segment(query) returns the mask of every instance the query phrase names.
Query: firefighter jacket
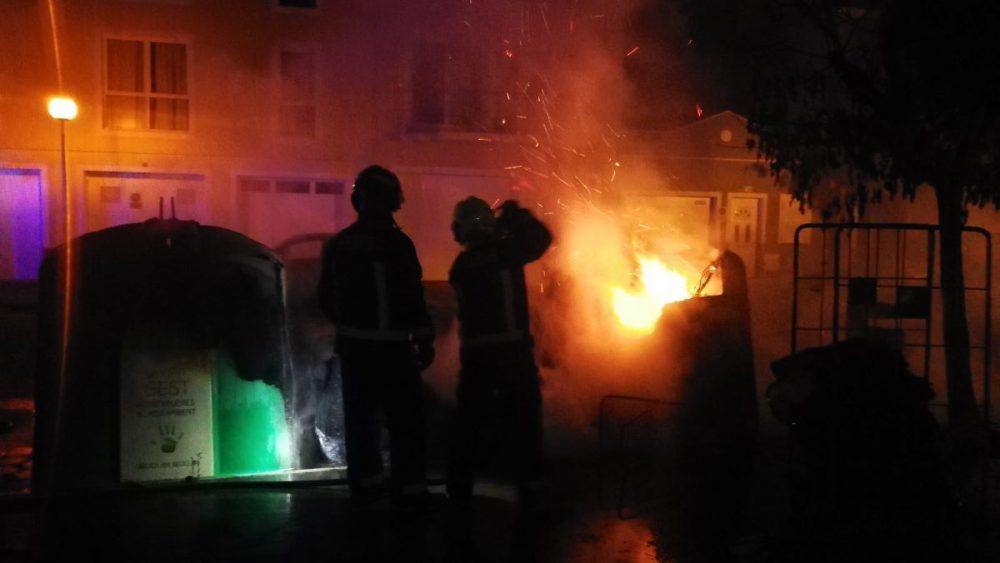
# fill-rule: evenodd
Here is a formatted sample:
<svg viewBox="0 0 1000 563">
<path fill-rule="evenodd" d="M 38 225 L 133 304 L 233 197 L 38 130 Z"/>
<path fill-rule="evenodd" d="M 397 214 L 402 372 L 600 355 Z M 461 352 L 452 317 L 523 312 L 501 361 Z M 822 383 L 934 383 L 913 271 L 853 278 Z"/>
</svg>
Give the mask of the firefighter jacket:
<svg viewBox="0 0 1000 563">
<path fill-rule="evenodd" d="M 422 271 L 412 241 L 398 227 L 390 217 L 362 217 L 326 242 L 324 247 L 318 295 L 322 311 L 335 324 L 338 343 L 344 338 L 374 342 L 430 341 L 435 333 L 427 310 L 421 283 Z"/>
<path fill-rule="evenodd" d="M 470 350 L 494 344 L 528 341 L 530 337 L 527 295 L 523 266 L 541 257 L 553 240 L 549 230 L 526 210 L 518 207 L 512 207 L 504 210 L 497 222 L 495 229 L 496 235 L 471 245 L 461 252 L 453 264 L 448 277 L 458 299 L 458 315 L 461 325 L 460 336 L 463 350 Z"/>
</svg>

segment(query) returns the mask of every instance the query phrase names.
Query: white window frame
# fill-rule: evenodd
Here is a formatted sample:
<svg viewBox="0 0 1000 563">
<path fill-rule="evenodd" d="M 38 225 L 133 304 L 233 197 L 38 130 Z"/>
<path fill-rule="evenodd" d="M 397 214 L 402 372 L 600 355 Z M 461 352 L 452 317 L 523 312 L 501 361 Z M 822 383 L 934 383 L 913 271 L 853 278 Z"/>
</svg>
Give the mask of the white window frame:
<svg viewBox="0 0 1000 563">
<path fill-rule="evenodd" d="M 147 134 L 188 135 L 194 130 L 194 88 L 192 66 L 192 45 L 190 39 L 175 37 L 143 37 L 110 35 L 102 38 L 100 48 L 102 65 L 101 92 L 101 131 L 119 134 Z M 143 46 L 143 92 L 136 92 L 109 90 L 108 85 L 108 42 L 114 40 L 136 42 L 141 42 Z M 185 74 L 187 94 L 170 94 L 152 93 L 151 88 L 152 75 L 151 54 L 151 43 L 178 44 L 185 46 Z M 106 110 L 106 95 L 139 97 L 145 101 L 145 127 L 128 129 L 105 126 Z M 151 117 L 149 102 L 152 98 L 173 99 L 182 99 L 188 101 L 187 129 L 163 129 L 150 127 Z"/>
<path fill-rule="evenodd" d="M 449 48 L 460 49 L 460 45 L 453 45 L 433 40 L 411 43 L 407 53 L 403 82 L 406 86 L 406 104 L 404 110 L 404 135 L 409 138 L 420 138 L 426 136 L 442 136 L 475 139 L 486 137 L 491 138 L 506 135 L 504 131 L 491 129 L 481 130 L 465 127 L 456 122 L 457 105 L 451 94 L 459 89 L 454 75 L 457 62 L 449 58 L 444 61 L 443 116 L 441 123 L 417 121 L 414 111 L 416 85 L 413 79 L 417 62 L 416 57 L 417 50 L 422 43 L 441 44 L 443 53 L 447 53 Z M 484 82 L 477 92 L 486 112 L 485 121 L 495 120 L 500 109 L 495 100 L 490 100 L 490 93 L 498 87 L 498 67 L 487 48 L 480 53 Z"/>
</svg>

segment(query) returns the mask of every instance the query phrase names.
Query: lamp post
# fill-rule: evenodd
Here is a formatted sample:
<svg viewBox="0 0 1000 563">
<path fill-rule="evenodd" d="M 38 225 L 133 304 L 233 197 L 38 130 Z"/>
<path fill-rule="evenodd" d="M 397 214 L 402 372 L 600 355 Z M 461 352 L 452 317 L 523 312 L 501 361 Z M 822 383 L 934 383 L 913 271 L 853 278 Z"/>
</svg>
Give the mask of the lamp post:
<svg viewBox="0 0 1000 563">
<path fill-rule="evenodd" d="M 72 215 L 71 196 L 67 180 L 67 160 L 65 124 L 77 116 L 78 108 L 74 100 L 67 97 L 53 97 L 48 100 L 48 115 L 60 122 L 61 183 L 64 205 L 65 250 L 63 256 L 63 277 L 62 316 L 59 381 L 57 387 L 54 424 L 55 431 L 52 440 L 52 454 L 54 460 L 59 447 L 59 436 L 62 419 L 65 386 L 68 366 L 71 319 L 72 289 L 74 281 L 72 243 Z M 51 468 L 50 475 L 44 476 L 45 480 L 51 480 Z"/>
<path fill-rule="evenodd" d="M 68 245 L 72 235 L 72 229 L 71 196 L 69 192 L 67 178 L 67 156 L 66 147 L 65 124 L 77 116 L 78 108 L 74 100 L 67 97 L 53 97 L 48 100 L 48 111 L 50 116 L 58 121 L 60 125 L 61 184 L 64 202 L 65 222 L 65 239 Z"/>
</svg>

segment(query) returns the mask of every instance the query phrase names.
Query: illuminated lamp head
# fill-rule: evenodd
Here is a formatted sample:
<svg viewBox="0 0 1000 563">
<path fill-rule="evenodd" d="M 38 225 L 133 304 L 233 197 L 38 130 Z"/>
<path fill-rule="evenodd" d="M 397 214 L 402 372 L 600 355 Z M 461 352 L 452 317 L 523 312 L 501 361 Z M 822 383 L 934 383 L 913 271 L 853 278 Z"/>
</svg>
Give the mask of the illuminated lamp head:
<svg viewBox="0 0 1000 563">
<path fill-rule="evenodd" d="M 52 118 L 62 121 L 69 121 L 75 119 L 78 113 L 78 107 L 76 103 L 73 99 L 68 97 L 59 96 L 48 99 L 48 112 Z"/>
<path fill-rule="evenodd" d="M 488 203 L 481 199 L 471 196 L 457 203 L 454 212 L 452 227 L 455 241 L 461 244 L 465 244 L 493 236 L 496 219 Z"/>
<path fill-rule="evenodd" d="M 367 167 L 359 173 L 355 180 L 351 197 L 352 206 L 359 214 L 390 215 L 399 210 L 404 200 L 399 179 L 392 171 L 380 166 L 375 165 Z"/>
</svg>

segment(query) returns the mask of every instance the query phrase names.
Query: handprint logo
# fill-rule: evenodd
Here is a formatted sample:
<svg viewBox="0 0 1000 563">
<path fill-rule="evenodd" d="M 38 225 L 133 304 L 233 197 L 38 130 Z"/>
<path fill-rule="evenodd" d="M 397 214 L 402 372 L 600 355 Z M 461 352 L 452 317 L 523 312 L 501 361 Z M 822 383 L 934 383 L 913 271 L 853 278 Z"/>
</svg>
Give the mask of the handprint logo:
<svg viewBox="0 0 1000 563">
<path fill-rule="evenodd" d="M 159 441 L 155 440 L 152 441 L 153 445 L 158 445 L 162 453 L 172 453 L 176 450 L 177 444 L 183 437 L 183 432 L 176 436 L 176 427 L 171 425 L 164 425 L 162 424 L 158 426 L 159 436 Z"/>
</svg>

